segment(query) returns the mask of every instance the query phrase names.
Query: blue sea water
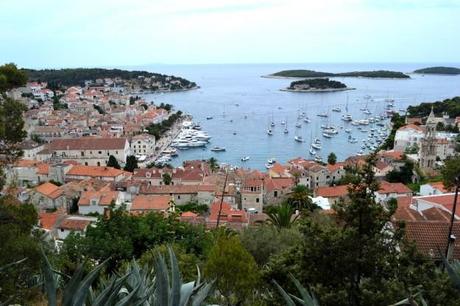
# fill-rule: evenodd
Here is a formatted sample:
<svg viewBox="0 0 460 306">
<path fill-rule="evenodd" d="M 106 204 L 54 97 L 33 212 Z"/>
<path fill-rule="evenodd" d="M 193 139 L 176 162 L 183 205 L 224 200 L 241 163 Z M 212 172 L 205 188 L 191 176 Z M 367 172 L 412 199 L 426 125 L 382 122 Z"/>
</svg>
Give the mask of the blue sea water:
<svg viewBox="0 0 460 306">
<path fill-rule="evenodd" d="M 348 135 L 343 130 L 331 140 L 321 137 L 320 125 L 327 123 L 352 128 L 352 135 L 360 140 L 366 138 L 366 134 L 340 120 L 348 99 L 348 108 L 354 119 L 363 119 L 367 117 L 359 110 L 366 105 L 365 96 L 370 95 L 373 100 L 367 105 L 374 115 L 383 113 L 385 105 L 384 98 L 395 98 L 395 110 L 404 109 L 408 106 L 430 101 L 435 101 L 460 95 L 460 76 L 428 75 L 419 75 L 411 74 L 411 79 L 334 78 L 357 90 L 325 93 L 296 93 L 279 91 L 288 86 L 292 80 L 263 78 L 260 76 L 288 69 L 308 69 L 320 71 L 337 72 L 385 69 L 409 73 L 415 69 L 432 66 L 432 64 L 375 63 L 377 64 L 264 64 L 210 65 L 157 65 L 137 67 L 133 68 L 181 76 L 197 83 L 201 89 L 184 92 L 146 95 L 147 101 L 170 103 L 176 108 L 193 116 L 195 122 L 199 122 L 204 130 L 212 136 L 211 142 L 206 149 L 199 148 L 180 151 L 179 156 L 173 160 L 173 165 L 180 165 L 183 160 L 216 158 L 220 161 L 242 167 L 263 169 L 267 159 L 274 158 L 282 163 L 297 156 L 311 158 L 308 152 L 311 137 L 321 138 L 324 147 L 318 153 L 325 159 L 330 152 L 334 152 L 340 161 L 360 150 L 361 142 L 351 144 L 347 142 Z M 298 113 L 305 110 L 312 123 L 302 123 L 302 129 L 295 128 Z M 268 136 L 266 130 L 273 117 L 276 124 L 273 130 L 273 136 Z M 227 148 L 225 152 L 216 153 L 208 150 L 214 146 L 221 146 Z M 329 110 L 329 119 L 320 118 L 316 115 Z M 284 127 L 280 123 L 287 120 L 289 134 L 283 134 Z M 301 143 L 293 141 L 296 135 L 302 136 L 307 142 Z M 342 113 L 331 112 L 332 107 L 341 107 Z M 242 156 L 251 156 L 248 162 L 241 162 Z M 213 120 L 205 120 L 209 116 L 213 116 Z M 443 64 L 451 66 L 460 66 L 453 64 Z"/>
</svg>

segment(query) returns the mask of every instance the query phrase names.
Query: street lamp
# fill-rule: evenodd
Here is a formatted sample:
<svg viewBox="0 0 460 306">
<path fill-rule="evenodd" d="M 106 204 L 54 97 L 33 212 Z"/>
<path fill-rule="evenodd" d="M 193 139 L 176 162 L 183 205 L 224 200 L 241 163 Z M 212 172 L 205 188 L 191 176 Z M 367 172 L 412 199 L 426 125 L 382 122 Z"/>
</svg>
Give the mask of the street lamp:
<svg viewBox="0 0 460 306">
<path fill-rule="evenodd" d="M 460 187 L 460 175 L 455 178 L 455 186 L 456 186 L 453 206 L 451 214 L 451 218 L 449 228 L 448 238 L 446 250 L 445 255 L 447 260 L 449 260 L 449 251 L 450 247 L 455 241 L 456 237 L 452 235 L 453 226 L 455 217 L 458 195 Z"/>
</svg>

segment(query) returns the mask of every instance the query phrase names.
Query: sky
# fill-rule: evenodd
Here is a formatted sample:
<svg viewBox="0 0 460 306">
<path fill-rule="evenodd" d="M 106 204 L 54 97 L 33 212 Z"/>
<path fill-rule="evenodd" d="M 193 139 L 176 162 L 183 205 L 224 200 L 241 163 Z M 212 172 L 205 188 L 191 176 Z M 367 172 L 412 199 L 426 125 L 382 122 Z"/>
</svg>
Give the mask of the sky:
<svg viewBox="0 0 460 306">
<path fill-rule="evenodd" d="M 128 66 L 151 64 L 265 63 L 352 63 L 379 62 L 460 63 L 460 0 L 111 0 L 32 0 L 0 0 L 0 63 L 13 62 L 21 67 L 40 68 Z"/>
</svg>

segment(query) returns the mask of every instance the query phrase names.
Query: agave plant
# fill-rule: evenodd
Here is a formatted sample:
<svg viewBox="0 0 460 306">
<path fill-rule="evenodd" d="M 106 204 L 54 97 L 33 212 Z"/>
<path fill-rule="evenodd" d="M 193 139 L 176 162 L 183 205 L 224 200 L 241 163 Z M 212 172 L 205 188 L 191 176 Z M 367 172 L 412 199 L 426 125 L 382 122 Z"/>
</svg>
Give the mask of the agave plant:
<svg viewBox="0 0 460 306">
<path fill-rule="evenodd" d="M 442 255 L 443 262 L 448 274 L 454 288 L 460 291 L 460 262 L 456 260 L 451 262 L 450 262 L 443 256 Z"/>
<path fill-rule="evenodd" d="M 294 284 L 301 295 L 301 297 L 298 297 L 292 294 L 287 293 L 274 279 L 273 282 L 285 301 L 287 306 L 295 306 L 296 302 L 301 305 L 308 306 L 320 306 L 314 294 L 304 287 L 301 284 L 293 275 L 288 275 Z"/>
<path fill-rule="evenodd" d="M 183 284 L 180 274 L 177 259 L 172 249 L 168 248 L 170 260 L 171 273 L 162 255 L 159 252 L 155 260 L 155 269 L 141 268 L 134 259 L 128 266 L 125 274 L 121 275 L 114 274 L 107 280 L 100 279 L 98 289 L 94 290 L 92 285 L 105 265 L 106 261 L 96 267 L 85 276 L 83 272 L 83 265 L 79 265 L 75 273 L 62 291 L 62 300 L 58 305 L 67 306 L 81 306 L 85 305 L 104 306 L 114 305 L 119 306 L 135 306 L 139 305 L 148 306 L 200 306 L 208 296 L 212 287 L 212 283 L 202 283 L 199 268 L 198 270 L 198 280 Z M 45 289 L 48 299 L 48 306 L 57 306 L 57 292 L 62 274 L 52 269 L 48 259 L 43 252 L 44 262 L 42 269 Z"/>
</svg>

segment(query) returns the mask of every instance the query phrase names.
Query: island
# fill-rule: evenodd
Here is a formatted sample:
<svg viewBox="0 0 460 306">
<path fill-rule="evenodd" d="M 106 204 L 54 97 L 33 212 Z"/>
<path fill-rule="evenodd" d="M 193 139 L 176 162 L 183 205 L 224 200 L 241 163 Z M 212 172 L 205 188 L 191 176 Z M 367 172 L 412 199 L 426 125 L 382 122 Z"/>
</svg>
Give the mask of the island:
<svg viewBox="0 0 460 306">
<path fill-rule="evenodd" d="M 401 72 L 384 70 L 368 71 L 359 71 L 336 73 L 326 72 L 322 72 L 311 70 L 286 70 L 278 72 L 268 75 L 262 77 L 269 78 L 311 78 L 334 77 L 354 77 L 377 78 L 390 78 L 405 79 L 410 78 L 410 76 Z"/>
<path fill-rule="evenodd" d="M 337 91 L 350 90 L 355 88 L 349 88 L 343 83 L 337 81 L 331 80 L 328 78 L 315 78 L 313 79 L 308 79 L 297 81 L 292 82 L 288 88 L 282 89 L 282 91 L 301 92 L 326 92 Z"/>
<path fill-rule="evenodd" d="M 453 67 L 437 66 L 435 67 L 431 67 L 415 70 L 414 73 L 421 74 L 433 74 L 452 75 L 456 75 L 460 74 L 460 68 Z"/>
<path fill-rule="evenodd" d="M 198 88 L 196 83 L 180 77 L 166 75 L 144 71 L 132 71 L 117 69 L 89 68 L 75 68 L 71 69 L 46 69 L 42 70 L 22 69 L 28 77 L 29 81 L 46 82 L 49 88 L 59 89 L 64 87 L 73 86 L 79 86 L 105 84 L 109 81 L 113 87 L 122 87 L 128 89 L 129 93 L 166 92 L 183 91 Z"/>
</svg>

